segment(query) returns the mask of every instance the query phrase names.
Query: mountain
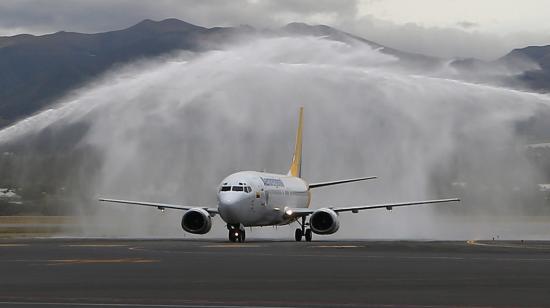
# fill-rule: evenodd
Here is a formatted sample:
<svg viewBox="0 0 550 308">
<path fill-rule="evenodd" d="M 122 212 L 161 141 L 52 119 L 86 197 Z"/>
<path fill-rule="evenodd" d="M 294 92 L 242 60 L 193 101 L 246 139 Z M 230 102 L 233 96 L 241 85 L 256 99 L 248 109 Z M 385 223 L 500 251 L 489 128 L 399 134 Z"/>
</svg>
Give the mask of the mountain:
<svg viewBox="0 0 550 308">
<path fill-rule="evenodd" d="M 117 64 L 128 62 L 136 59 L 157 56 L 177 49 L 198 50 L 202 47 L 196 42 L 207 29 L 175 19 L 168 19 L 161 22 L 146 20 L 124 30 L 92 34 L 61 32 L 41 36 L 21 35 L 10 37 L 0 37 L 0 104 L 0 127 L 41 109 L 70 90 L 83 84 Z"/>
<path fill-rule="evenodd" d="M 161 56 L 178 50 L 201 51 L 218 48 L 241 37 L 257 35 L 268 36 L 295 35 L 307 35 L 324 36 L 330 39 L 352 43 L 365 43 L 399 59 L 399 65 L 425 72 L 437 68 L 449 60 L 400 51 L 324 25 L 309 25 L 302 23 L 291 23 L 279 29 L 269 30 L 258 30 L 249 26 L 204 28 L 174 18 L 160 21 L 146 20 L 126 29 L 101 33 L 87 34 L 61 31 L 56 33 L 39 36 L 25 34 L 8 37 L 0 37 L 0 114 L 0 127 L 5 126 L 47 107 L 59 98 L 112 68 L 135 60 Z M 452 65 L 459 69 L 461 76 L 477 76 L 471 72 L 478 70 L 489 71 L 496 66 L 514 66 L 518 58 L 537 63 L 542 70 L 530 70 L 502 83 L 514 84 L 519 79 L 523 87 L 540 91 L 550 91 L 550 69 L 549 65 L 550 46 L 544 47 L 531 47 L 515 50 L 503 58 L 493 62 L 485 62 L 472 59 L 452 61 Z"/>
<path fill-rule="evenodd" d="M 545 92 L 550 91 L 550 45 L 546 46 L 531 46 L 519 49 L 515 49 L 500 59 L 498 60 L 507 63 L 522 61 L 534 63 L 539 67 L 530 70 L 526 70 L 517 76 L 518 79 L 531 89 L 538 91 Z"/>
<path fill-rule="evenodd" d="M 424 55 L 401 51 L 393 48 L 388 47 L 352 34 L 329 27 L 325 25 L 310 25 L 303 23 L 294 22 L 283 27 L 275 33 L 283 34 L 323 36 L 333 40 L 340 41 L 353 44 L 353 43 L 360 42 L 368 45 L 375 49 L 377 49 L 386 54 L 396 56 L 400 61 L 400 65 L 409 67 L 413 66 L 419 68 L 430 69 L 442 63 L 444 61 L 438 58 Z"/>
<path fill-rule="evenodd" d="M 0 127 L 8 125 L 46 107 L 59 98 L 115 66 L 143 58 L 149 58 L 169 53 L 178 50 L 201 51 L 216 48 L 243 35 L 279 36 L 284 35 L 308 35 L 325 36 L 335 40 L 350 42 L 357 41 L 368 44 L 386 53 L 394 55 L 401 59 L 413 59 L 425 66 L 428 63 L 436 63 L 435 58 L 401 52 L 324 25 L 313 26 L 302 23 L 292 23 L 280 29 L 272 30 L 257 30 L 249 26 L 204 28 L 175 19 L 167 19 L 160 21 L 145 20 L 127 29 L 102 33 L 88 34 L 61 31 L 56 33 L 39 36 L 25 34 L 8 37 L 0 37 L 0 117 Z"/>
</svg>

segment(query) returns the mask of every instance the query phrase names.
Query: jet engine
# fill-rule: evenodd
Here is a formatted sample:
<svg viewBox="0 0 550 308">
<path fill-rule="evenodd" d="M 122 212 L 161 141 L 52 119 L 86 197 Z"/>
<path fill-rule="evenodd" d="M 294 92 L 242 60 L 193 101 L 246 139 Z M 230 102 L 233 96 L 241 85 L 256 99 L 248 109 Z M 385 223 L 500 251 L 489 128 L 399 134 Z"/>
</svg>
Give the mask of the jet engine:
<svg viewBox="0 0 550 308">
<path fill-rule="evenodd" d="M 312 213 L 309 221 L 311 230 L 317 234 L 332 234 L 336 232 L 339 228 L 339 222 L 337 213 L 331 209 L 323 208 L 316 211 Z"/>
<path fill-rule="evenodd" d="M 190 233 L 197 234 L 204 234 L 210 231 L 212 224 L 211 217 L 207 211 L 201 208 L 192 208 L 183 214 L 181 225 L 184 230 Z"/>
</svg>

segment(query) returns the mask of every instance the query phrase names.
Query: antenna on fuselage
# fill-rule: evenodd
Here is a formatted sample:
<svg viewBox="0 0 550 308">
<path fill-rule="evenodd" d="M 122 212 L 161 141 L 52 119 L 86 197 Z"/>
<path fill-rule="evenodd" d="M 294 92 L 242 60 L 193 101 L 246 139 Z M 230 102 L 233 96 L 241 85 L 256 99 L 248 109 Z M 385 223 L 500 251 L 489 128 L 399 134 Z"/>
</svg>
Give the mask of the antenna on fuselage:
<svg viewBox="0 0 550 308">
<path fill-rule="evenodd" d="M 303 118 L 303 107 L 300 107 L 299 114 L 299 119 L 296 137 L 295 147 L 292 161 L 288 175 L 297 177 L 301 177 L 301 170 L 302 148 L 302 140 Z"/>
</svg>

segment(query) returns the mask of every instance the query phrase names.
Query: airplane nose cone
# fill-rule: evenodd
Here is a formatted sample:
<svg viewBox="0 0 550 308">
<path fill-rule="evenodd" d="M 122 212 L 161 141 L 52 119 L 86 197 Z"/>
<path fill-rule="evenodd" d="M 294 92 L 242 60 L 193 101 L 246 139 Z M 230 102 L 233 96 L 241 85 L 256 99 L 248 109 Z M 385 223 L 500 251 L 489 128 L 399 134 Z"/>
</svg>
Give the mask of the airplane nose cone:
<svg viewBox="0 0 550 308">
<path fill-rule="evenodd" d="M 220 205 L 226 206 L 230 206 L 238 202 L 240 198 L 239 197 L 237 194 L 228 192 L 230 193 L 223 193 L 219 195 L 219 199 Z"/>
<path fill-rule="evenodd" d="M 236 193 L 228 192 L 226 193 L 221 193 L 219 196 L 219 202 L 218 207 L 220 215 L 225 222 L 232 224 L 236 224 L 240 223 L 239 215 L 241 202 L 243 198 L 240 194 Z"/>
</svg>

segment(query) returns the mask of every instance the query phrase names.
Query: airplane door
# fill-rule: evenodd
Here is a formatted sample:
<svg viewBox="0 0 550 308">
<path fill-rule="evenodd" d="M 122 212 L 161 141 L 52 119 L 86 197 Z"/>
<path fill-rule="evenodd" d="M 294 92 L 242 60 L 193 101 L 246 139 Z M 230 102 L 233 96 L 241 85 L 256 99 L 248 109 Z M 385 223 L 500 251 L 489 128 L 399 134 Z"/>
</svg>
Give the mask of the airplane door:
<svg viewBox="0 0 550 308">
<path fill-rule="evenodd" d="M 262 189 L 260 190 L 255 192 L 255 195 L 256 205 L 266 207 L 268 202 L 268 196 L 267 192 Z"/>
</svg>

